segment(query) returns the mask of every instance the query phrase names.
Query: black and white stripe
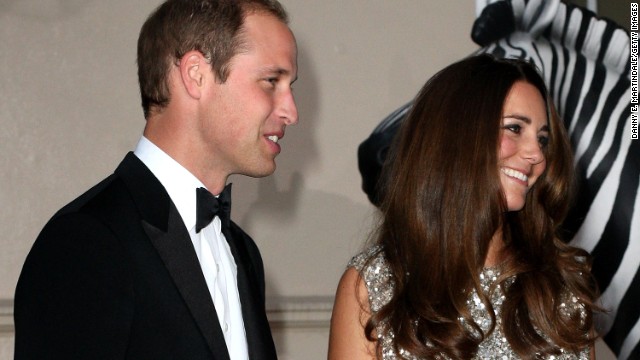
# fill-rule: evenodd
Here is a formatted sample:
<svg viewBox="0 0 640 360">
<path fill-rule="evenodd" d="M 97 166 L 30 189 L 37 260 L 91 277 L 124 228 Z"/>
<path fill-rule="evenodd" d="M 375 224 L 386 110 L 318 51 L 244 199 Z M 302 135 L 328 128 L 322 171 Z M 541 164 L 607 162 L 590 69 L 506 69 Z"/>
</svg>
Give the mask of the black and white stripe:
<svg viewBox="0 0 640 360">
<path fill-rule="evenodd" d="M 620 26 L 609 20 L 600 19 L 588 10 L 556 1 L 530 0 L 511 0 L 516 29 L 505 37 L 485 46 L 480 51 L 511 57 L 530 58 L 542 70 L 551 93 L 568 130 L 576 156 L 576 169 L 580 183 L 580 191 L 577 204 L 573 207 L 565 226 L 573 237 L 572 243 L 591 252 L 594 257 L 594 273 L 602 292 L 601 302 L 610 312 L 599 319 L 599 330 L 605 335 L 604 340 L 620 359 L 640 359 L 640 217 L 640 142 L 630 140 L 630 35 Z"/>
</svg>

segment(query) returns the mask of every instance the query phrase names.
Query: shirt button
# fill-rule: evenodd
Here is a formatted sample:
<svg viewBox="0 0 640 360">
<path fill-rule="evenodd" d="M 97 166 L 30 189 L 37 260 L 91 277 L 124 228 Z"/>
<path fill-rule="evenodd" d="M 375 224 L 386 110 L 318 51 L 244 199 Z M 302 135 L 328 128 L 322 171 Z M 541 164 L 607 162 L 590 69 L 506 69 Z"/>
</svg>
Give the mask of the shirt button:
<svg viewBox="0 0 640 360">
<path fill-rule="evenodd" d="M 220 271 L 220 266 L 217 262 L 216 264 L 216 272 L 219 273 Z"/>
<path fill-rule="evenodd" d="M 227 332 L 228 332 L 229 328 L 228 322 L 227 324 L 225 321 L 224 327 L 224 331 Z"/>
</svg>

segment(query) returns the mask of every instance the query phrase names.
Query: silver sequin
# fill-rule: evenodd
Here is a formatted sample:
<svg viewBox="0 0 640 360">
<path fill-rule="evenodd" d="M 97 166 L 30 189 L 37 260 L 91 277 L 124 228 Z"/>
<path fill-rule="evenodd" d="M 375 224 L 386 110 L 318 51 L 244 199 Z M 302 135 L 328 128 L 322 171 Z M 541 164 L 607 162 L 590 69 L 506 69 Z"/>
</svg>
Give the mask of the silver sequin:
<svg viewBox="0 0 640 360">
<path fill-rule="evenodd" d="M 377 312 L 390 301 L 393 294 L 394 282 L 383 252 L 379 252 L 379 247 L 374 246 L 352 258 L 348 266 L 357 269 L 363 278 L 367 288 L 370 306 L 373 313 Z M 496 326 L 494 331 L 480 343 L 478 350 L 473 359 L 498 359 L 503 360 L 520 359 L 512 350 L 502 331 L 501 307 L 505 299 L 501 286 L 497 286 L 490 296 L 490 300 L 496 314 Z M 475 291 L 473 291 L 466 303 L 474 320 L 483 331 L 487 331 L 491 324 L 491 318 L 486 308 Z M 385 321 L 381 321 L 376 330 L 381 346 L 382 360 L 399 360 L 393 349 L 394 334 Z M 487 295 L 491 286 L 497 279 L 500 274 L 498 268 L 485 268 L 480 275 L 482 289 Z M 563 351 L 561 355 L 545 357 L 547 359 L 567 360 L 580 359 L 589 359 L 590 348 L 586 348 L 578 354 Z M 584 308 L 575 297 L 567 294 L 563 307 L 566 312 L 579 310 L 584 315 Z M 420 360 L 403 349 L 399 349 L 401 359 Z M 509 279 L 506 283 L 507 287 L 513 281 Z M 365 263 L 371 258 L 371 261 L 365 267 Z"/>
</svg>

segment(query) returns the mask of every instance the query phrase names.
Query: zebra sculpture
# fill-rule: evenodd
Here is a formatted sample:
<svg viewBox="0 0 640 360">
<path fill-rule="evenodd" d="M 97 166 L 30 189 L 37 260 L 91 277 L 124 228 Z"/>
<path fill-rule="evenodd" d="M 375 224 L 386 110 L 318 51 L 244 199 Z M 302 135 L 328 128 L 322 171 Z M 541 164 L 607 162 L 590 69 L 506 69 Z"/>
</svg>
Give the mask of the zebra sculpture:
<svg viewBox="0 0 640 360">
<path fill-rule="evenodd" d="M 630 42 L 629 33 L 611 20 L 599 18 L 592 12 L 577 6 L 563 3 L 558 0 L 488 0 L 481 14 L 475 21 L 471 37 L 481 47 L 477 53 L 490 53 L 500 57 L 515 57 L 530 59 L 541 69 L 550 92 L 568 130 L 575 154 L 575 164 L 580 187 L 578 200 L 564 225 L 574 245 L 587 249 L 594 257 L 593 271 L 602 293 L 601 303 L 610 311 L 598 318 L 598 331 L 619 359 L 640 359 L 640 213 L 640 140 L 631 140 L 630 56 Z M 358 149 L 358 161 L 363 180 L 363 189 L 373 204 L 378 205 L 384 190 L 376 187 L 384 159 L 390 143 L 412 103 L 408 103 L 396 110 L 380 123 Z"/>
</svg>

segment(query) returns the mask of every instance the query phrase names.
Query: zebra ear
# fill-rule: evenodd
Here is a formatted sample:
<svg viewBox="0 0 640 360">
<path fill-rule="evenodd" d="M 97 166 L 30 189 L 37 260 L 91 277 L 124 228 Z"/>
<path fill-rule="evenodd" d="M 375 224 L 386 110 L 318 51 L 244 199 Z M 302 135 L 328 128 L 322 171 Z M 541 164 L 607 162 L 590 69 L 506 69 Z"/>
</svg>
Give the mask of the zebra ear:
<svg viewBox="0 0 640 360">
<path fill-rule="evenodd" d="M 379 206 L 384 195 L 385 189 L 381 182 L 382 172 L 382 168 L 384 164 L 390 147 L 402 123 L 408 114 L 412 105 L 411 101 L 396 110 L 389 115 L 377 126 L 372 134 L 358 146 L 358 166 L 362 179 L 362 189 L 367 195 L 372 205 Z"/>
<path fill-rule="evenodd" d="M 505 37 L 515 31 L 515 20 L 511 3 L 508 1 L 500 1 L 491 4 L 485 7 L 480 15 L 475 21 L 472 28 L 471 37 L 474 42 L 483 47 L 488 45 L 493 42 Z"/>
</svg>

